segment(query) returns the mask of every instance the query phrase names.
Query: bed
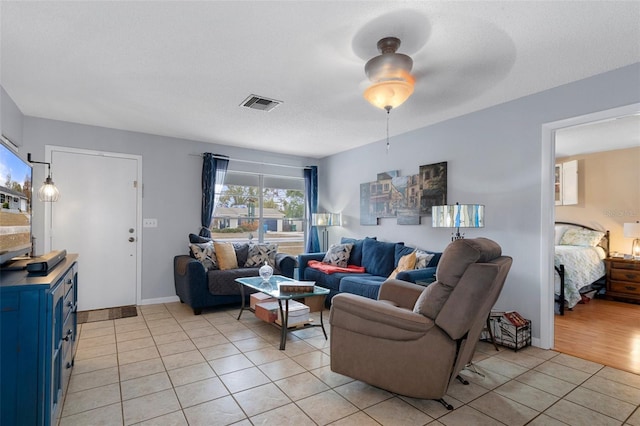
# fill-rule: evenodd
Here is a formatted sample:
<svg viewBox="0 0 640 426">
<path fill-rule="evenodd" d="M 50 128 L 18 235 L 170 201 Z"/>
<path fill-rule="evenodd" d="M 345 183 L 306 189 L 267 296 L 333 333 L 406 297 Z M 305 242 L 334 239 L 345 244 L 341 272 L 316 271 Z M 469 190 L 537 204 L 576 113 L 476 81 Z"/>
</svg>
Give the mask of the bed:
<svg viewBox="0 0 640 426">
<path fill-rule="evenodd" d="M 609 231 L 600 231 L 583 225 L 564 222 L 555 222 L 555 252 L 554 256 L 555 278 L 555 288 L 556 300 L 559 306 L 558 310 L 560 315 L 564 314 L 565 306 L 570 310 L 583 299 L 583 294 L 601 287 L 597 284 L 605 275 L 604 259 L 609 255 Z"/>
</svg>

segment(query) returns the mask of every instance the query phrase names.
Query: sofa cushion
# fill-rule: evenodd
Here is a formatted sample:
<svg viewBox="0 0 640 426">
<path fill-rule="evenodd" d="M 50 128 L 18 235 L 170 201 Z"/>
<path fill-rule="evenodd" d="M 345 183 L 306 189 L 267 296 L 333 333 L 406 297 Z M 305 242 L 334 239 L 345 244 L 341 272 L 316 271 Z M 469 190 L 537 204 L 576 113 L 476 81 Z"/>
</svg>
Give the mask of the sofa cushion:
<svg viewBox="0 0 640 426">
<path fill-rule="evenodd" d="M 400 258 L 398 265 L 394 270 L 388 277 L 390 279 L 396 278 L 397 274 L 403 271 L 412 270 L 415 268 L 416 258 L 416 250 Z"/>
<path fill-rule="evenodd" d="M 267 263 L 272 267 L 276 266 L 275 262 L 275 258 L 277 253 L 278 245 L 270 243 L 262 243 L 258 244 L 250 244 L 249 246 L 248 257 L 243 267 L 259 267 Z"/>
<path fill-rule="evenodd" d="M 376 241 L 377 237 L 366 237 L 363 239 L 356 239 L 352 238 L 342 237 L 341 240 L 341 244 L 346 244 L 350 243 L 354 245 L 351 251 L 348 263 L 353 264 L 358 266 L 362 266 L 362 253 L 364 241 L 367 239 L 372 239 Z"/>
<path fill-rule="evenodd" d="M 345 292 L 362 296 L 377 300 L 380 287 L 386 279 L 385 277 L 358 274 L 353 276 L 347 276 L 341 279 L 339 289 L 340 292 Z"/>
<path fill-rule="evenodd" d="M 218 264 L 217 259 L 212 241 L 205 243 L 196 243 L 189 245 L 191 257 L 195 258 L 202 264 L 206 271 L 218 269 Z"/>
<path fill-rule="evenodd" d="M 316 285 L 321 287 L 330 289 L 331 290 L 338 291 L 340 287 L 340 281 L 345 277 L 352 277 L 358 275 L 370 276 L 367 274 L 339 273 L 327 274 L 323 272 L 316 269 L 310 268 L 306 268 L 304 272 L 304 277 L 300 278 L 306 281 L 314 281 Z"/>
<path fill-rule="evenodd" d="M 402 257 L 407 255 L 410 254 L 416 250 L 414 247 L 405 246 L 404 244 L 399 243 L 395 245 L 394 252 L 394 260 L 396 267 Z"/>
<path fill-rule="evenodd" d="M 389 276 L 395 267 L 395 251 L 396 243 L 386 242 L 382 242 L 371 239 L 365 239 L 363 244 L 362 263 L 368 273 L 379 276 L 385 277 Z"/>
<path fill-rule="evenodd" d="M 233 244 L 235 250 L 238 267 L 241 268 L 245 267 L 245 264 L 247 260 L 249 251 L 249 243 L 235 242 Z"/>
<path fill-rule="evenodd" d="M 238 264 L 237 259 L 234 247 L 232 243 L 228 242 L 220 242 L 214 241 L 214 248 L 218 262 L 219 269 L 221 270 L 238 269 Z"/>
<path fill-rule="evenodd" d="M 326 253 L 323 259 L 323 263 L 327 263 L 341 267 L 347 267 L 350 254 L 354 244 L 333 244 Z"/>
<path fill-rule="evenodd" d="M 210 271 L 207 274 L 207 281 L 209 293 L 213 295 L 240 295 L 240 285 L 234 280 L 237 278 L 259 276 L 259 268 L 236 268 L 234 269 Z M 245 294 L 255 292 L 245 287 Z"/>
</svg>

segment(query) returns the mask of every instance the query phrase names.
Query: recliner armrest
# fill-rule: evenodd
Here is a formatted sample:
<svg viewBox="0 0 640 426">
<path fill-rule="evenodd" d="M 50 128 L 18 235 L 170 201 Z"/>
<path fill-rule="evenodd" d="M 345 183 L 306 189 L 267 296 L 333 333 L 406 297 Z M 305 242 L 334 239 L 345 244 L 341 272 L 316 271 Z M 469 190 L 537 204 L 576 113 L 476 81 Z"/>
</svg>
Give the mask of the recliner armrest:
<svg viewBox="0 0 640 426">
<path fill-rule="evenodd" d="M 374 337 L 395 340 L 410 340 L 417 339 L 435 326 L 434 321 L 420 314 L 415 313 L 411 310 L 406 309 L 387 303 L 348 293 L 341 293 L 333 297 L 330 313 L 330 323 L 332 327 L 338 327 L 346 329 L 362 334 Z"/>
<path fill-rule="evenodd" d="M 381 285 L 378 297 L 378 300 L 387 300 L 393 302 L 398 306 L 412 311 L 418 298 L 425 288 L 424 286 L 419 285 L 396 279 L 388 279 Z"/>
</svg>

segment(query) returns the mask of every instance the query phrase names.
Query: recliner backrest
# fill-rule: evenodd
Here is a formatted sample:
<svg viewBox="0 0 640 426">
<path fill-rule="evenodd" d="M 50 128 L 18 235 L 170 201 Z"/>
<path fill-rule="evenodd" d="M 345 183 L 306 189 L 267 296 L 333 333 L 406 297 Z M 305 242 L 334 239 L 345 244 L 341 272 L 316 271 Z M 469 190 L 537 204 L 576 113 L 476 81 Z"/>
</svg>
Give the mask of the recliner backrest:
<svg viewBox="0 0 640 426">
<path fill-rule="evenodd" d="M 501 271 L 501 263 L 476 263 L 469 266 L 467 270 L 449 296 L 435 320 L 436 324 L 441 328 L 454 340 L 464 337 L 468 332 L 479 314 L 484 314 L 485 306 L 495 293 L 497 285 L 496 280 Z"/>
<path fill-rule="evenodd" d="M 462 239 L 454 241 L 445 249 L 439 262 L 436 274 L 436 281 L 427 287 L 417 303 L 414 310 L 434 320 L 438 317 L 439 313 L 470 266 L 478 262 L 485 263 L 501 255 L 501 247 L 493 241 L 486 238 L 477 238 L 475 239 Z"/>
</svg>

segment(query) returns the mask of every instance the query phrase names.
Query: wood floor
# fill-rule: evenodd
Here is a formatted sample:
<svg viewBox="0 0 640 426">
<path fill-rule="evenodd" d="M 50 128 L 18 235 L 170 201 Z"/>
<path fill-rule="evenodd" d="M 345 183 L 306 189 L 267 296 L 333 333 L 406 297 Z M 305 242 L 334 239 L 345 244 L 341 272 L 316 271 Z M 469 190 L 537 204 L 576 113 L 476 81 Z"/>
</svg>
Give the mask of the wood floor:
<svg viewBox="0 0 640 426">
<path fill-rule="evenodd" d="M 576 305 L 572 311 L 565 311 L 565 316 L 555 315 L 555 350 L 571 355 L 637 374 L 640 374 L 640 305 L 599 299 L 593 299 L 589 303 Z"/>
</svg>

